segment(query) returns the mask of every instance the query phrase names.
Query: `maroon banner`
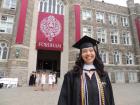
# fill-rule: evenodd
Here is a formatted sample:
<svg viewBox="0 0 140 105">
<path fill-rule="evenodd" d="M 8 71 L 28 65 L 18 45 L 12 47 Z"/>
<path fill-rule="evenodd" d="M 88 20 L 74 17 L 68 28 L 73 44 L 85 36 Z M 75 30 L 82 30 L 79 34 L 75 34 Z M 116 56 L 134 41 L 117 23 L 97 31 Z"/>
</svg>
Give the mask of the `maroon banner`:
<svg viewBox="0 0 140 105">
<path fill-rule="evenodd" d="M 138 18 L 136 18 L 135 21 L 136 26 L 138 35 L 139 43 L 140 45 L 140 19 Z"/>
<path fill-rule="evenodd" d="M 77 42 L 80 38 L 80 5 L 74 5 L 75 15 L 75 38 Z"/>
<path fill-rule="evenodd" d="M 27 8 L 28 4 L 28 0 L 21 0 L 20 12 L 18 24 L 17 32 L 16 39 L 16 43 L 19 44 L 23 43 L 24 31 L 25 24 L 26 16 Z"/>
<path fill-rule="evenodd" d="M 53 14 L 49 13 L 39 12 L 38 23 L 37 30 L 37 34 L 36 49 L 49 50 L 62 51 L 63 49 L 63 31 L 64 17 L 63 15 Z"/>
</svg>

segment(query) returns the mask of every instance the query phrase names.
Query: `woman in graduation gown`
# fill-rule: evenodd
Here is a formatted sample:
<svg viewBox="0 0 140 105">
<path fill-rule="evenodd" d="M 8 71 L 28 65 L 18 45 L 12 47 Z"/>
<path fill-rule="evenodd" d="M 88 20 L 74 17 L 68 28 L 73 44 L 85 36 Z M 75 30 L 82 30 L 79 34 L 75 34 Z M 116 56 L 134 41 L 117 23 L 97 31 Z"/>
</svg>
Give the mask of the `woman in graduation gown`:
<svg viewBox="0 0 140 105">
<path fill-rule="evenodd" d="M 80 49 L 79 57 L 77 59 L 73 68 L 73 70 L 69 71 L 65 74 L 64 79 L 61 90 L 58 102 L 58 105 L 115 105 L 114 100 L 112 89 L 112 88 L 108 74 L 104 70 L 104 66 L 102 61 L 99 55 L 98 50 L 97 44 L 99 44 L 99 42 L 87 36 L 84 36 L 84 37 L 74 44 L 73 47 L 76 48 Z"/>
</svg>

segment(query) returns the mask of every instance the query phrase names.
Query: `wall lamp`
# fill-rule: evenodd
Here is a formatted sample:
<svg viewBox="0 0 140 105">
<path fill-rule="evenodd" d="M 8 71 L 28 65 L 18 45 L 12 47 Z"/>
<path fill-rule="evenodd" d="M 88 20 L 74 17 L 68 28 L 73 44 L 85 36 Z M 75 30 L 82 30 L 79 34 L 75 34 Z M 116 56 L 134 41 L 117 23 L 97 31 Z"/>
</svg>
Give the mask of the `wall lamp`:
<svg viewBox="0 0 140 105">
<path fill-rule="evenodd" d="M 16 58 L 19 58 L 20 52 L 20 48 L 16 48 L 15 55 Z"/>
</svg>

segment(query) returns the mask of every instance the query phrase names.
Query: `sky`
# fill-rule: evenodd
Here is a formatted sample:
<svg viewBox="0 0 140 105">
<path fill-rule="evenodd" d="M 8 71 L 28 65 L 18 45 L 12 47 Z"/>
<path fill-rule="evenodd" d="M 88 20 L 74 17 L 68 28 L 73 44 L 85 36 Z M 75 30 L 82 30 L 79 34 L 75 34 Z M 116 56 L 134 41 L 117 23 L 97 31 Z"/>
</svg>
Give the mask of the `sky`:
<svg viewBox="0 0 140 105">
<path fill-rule="evenodd" d="M 104 0 L 104 2 L 108 3 L 115 4 L 123 6 L 126 6 L 126 1 L 128 0 Z M 140 0 L 134 0 L 135 3 L 139 3 L 140 5 Z M 98 1 L 103 1 L 101 0 L 95 0 Z"/>
</svg>

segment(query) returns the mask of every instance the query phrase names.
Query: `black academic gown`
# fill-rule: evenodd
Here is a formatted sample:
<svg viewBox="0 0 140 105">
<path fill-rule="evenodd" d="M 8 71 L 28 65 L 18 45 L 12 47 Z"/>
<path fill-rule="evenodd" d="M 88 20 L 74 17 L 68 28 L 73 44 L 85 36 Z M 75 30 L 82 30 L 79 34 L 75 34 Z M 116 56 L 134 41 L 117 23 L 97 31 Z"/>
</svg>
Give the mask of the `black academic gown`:
<svg viewBox="0 0 140 105">
<path fill-rule="evenodd" d="M 64 79 L 61 90 L 58 102 L 58 105 L 82 105 L 81 102 L 81 93 L 80 91 L 81 87 L 80 89 L 81 83 L 80 85 L 81 80 L 80 82 L 80 78 L 79 74 L 72 72 L 74 71 L 69 71 L 71 72 L 66 73 L 64 77 Z M 102 82 L 106 83 L 107 84 L 103 85 L 105 97 L 105 105 L 115 105 L 114 100 L 112 89 L 112 87 L 107 73 L 102 77 L 100 78 Z M 92 83 L 94 84 L 91 86 L 95 85 L 95 87 L 93 87 L 97 89 L 96 83 Z M 97 96 L 96 98 L 94 95 L 94 99 L 95 97 L 97 101 L 99 100 Z M 93 96 L 91 94 L 91 98 L 89 95 L 90 99 L 88 100 L 92 99 Z M 99 94 L 94 92 L 96 92 L 96 91 L 93 92 L 95 94 Z M 100 103 L 96 102 L 94 103 L 98 104 Z M 92 75 L 92 79 L 94 79 L 93 77 Z M 93 90 L 89 90 L 91 91 Z M 91 93 L 93 93 L 91 92 L 89 92 Z"/>
<path fill-rule="evenodd" d="M 36 76 L 33 74 L 31 74 L 30 77 L 29 82 L 29 86 L 31 86 L 35 85 Z"/>
</svg>

